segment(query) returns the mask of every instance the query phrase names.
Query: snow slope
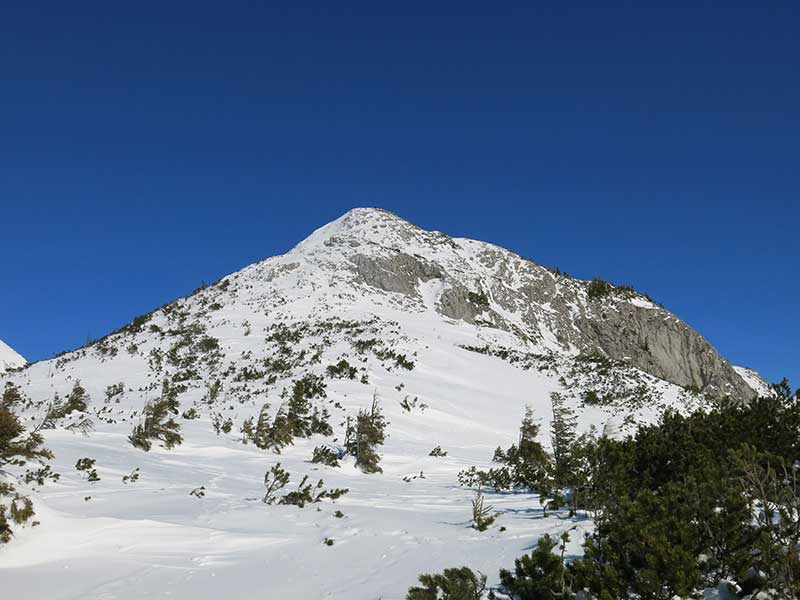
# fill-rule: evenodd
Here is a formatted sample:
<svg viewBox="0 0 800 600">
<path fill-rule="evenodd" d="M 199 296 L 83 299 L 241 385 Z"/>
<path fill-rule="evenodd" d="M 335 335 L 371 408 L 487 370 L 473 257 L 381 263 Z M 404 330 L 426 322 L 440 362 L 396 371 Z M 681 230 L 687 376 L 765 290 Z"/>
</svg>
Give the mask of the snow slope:
<svg viewBox="0 0 800 600">
<path fill-rule="evenodd" d="M 733 367 L 746 383 L 760 396 L 767 396 L 770 392 L 769 384 L 763 379 L 759 373 L 752 369 L 740 366 L 735 366 Z"/>
<path fill-rule="evenodd" d="M 360 209 L 320 229 L 287 254 L 262 261 L 143 317 L 89 346 L 0 377 L 19 386 L 30 402 L 21 416 L 31 427 L 40 423 L 55 397 L 64 398 L 78 380 L 87 389 L 93 430 L 86 437 L 68 428 L 85 417 L 73 412 L 44 434 L 61 480 L 28 490 L 34 499 L 40 526 L 20 529 L 12 543 L 0 548 L 0 581 L 17 599 L 238 598 L 402 598 L 419 573 L 466 565 L 483 572 L 496 584 L 498 569 L 532 548 L 541 534 L 572 530 L 572 553 L 592 526 L 589 518 L 542 513 L 537 496 L 523 493 L 491 494 L 488 499 L 502 515 L 495 526 L 483 534 L 469 528 L 471 491 L 457 485 L 457 472 L 472 465 L 489 466 L 495 448 L 513 443 L 527 403 L 542 423 L 542 441 L 547 445 L 551 392 L 561 392 L 577 412 L 581 428 L 620 433 L 655 418 L 668 405 L 684 411 L 704 403 L 703 398 L 620 359 L 587 353 L 576 345 L 584 334 L 561 335 L 559 327 L 578 327 L 563 315 L 587 315 L 584 284 L 534 272 L 546 285 L 569 290 L 571 305 L 498 300 L 502 290 L 487 283 L 501 278 L 508 290 L 529 294 L 532 278 L 522 259 L 488 244 L 422 231 L 382 212 Z M 279 455 L 243 444 L 239 428 L 267 402 L 273 415 L 279 410 L 282 391 L 308 372 L 326 377 L 326 398 L 314 402 L 330 411 L 333 436 L 298 439 Z M 389 421 L 380 474 L 361 474 L 347 458 L 339 469 L 309 463 L 314 446 L 342 442 L 346 419 L 369 405 L 376 392 Z M 131 446 L 127 439 L 146 402 L 158 397 L 163 379 L 186 387 L 179 397 L 182 411 L 195 407 L 201 418 L 180 420 L 185 443 L 169 451 L 156 446 L 148 454 Z M 301 507 L 262 504 L 264 472 L 279 462 L 292 473 L 291 489 L 305 476 L 351 490 L 339 500 Z M 648 310 L 674 328 L 678 319 L 637 295 L 606 303 L 605 311 Z M 90 484 L 74 464 L 83 456 L 95 459 L 100 481 Z M 331 377 L 326 368 L 343 360 L 358 370 L 354 379 Z M 231 433 L 215 433 L 212 423 L 232 419 Z M 582 399 L 593 390 L 603 401 L 587 406 Z M 436 445 L 448 453 L 444 458 L 428 455 Z M 138 482 L 121 480 L 139 468 Z M 218 380 L 222 391 L 214 395 L 211 385 Z M 189 495 L 203 485 L 204 497 Z"/>
<path fill-rule="evenodd" d="M 26 359 L 19 354 L 4 342 L 0 339 L 0 373 L 1 373 L 9 369 L 21 367 L 27 363 Z"/>
</svg>

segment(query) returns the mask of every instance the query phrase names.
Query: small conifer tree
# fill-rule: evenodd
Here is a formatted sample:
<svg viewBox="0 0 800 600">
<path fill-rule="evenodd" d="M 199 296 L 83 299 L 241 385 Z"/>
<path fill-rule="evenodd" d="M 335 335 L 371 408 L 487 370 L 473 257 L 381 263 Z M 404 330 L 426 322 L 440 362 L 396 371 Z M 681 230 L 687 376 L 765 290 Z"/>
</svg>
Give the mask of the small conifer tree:
<svg viewBox="0 0 800 600">
<path fill-rule="evenodd" d="M 421 587 L 413 587 L 408 590 L 406 600 L 482 600 L 486 587 L 487 576 L 480 573 L 476 574 L 467 567 L 445 569 L 442 574 L 424 574 L 419 576 Z"/>
<path fill-rule="evenodd" d="M 280 463 L 278 463 L 265 473 L 264 480 L 264 484 L 266 491 L 262 501 L 267 504 L 273 504 L 277 499 L 275 494 L 289 483 L 290 476 L 289 472 L 282 468 Z"/>
<path fill-rule="evenodd" d="M 90 399 L 88 394 L 81 384 L 80 380 L 76 380 L 72 390 L 68 396 L 64 409 L 64 415 L 68 414 L 73 411 L 82 412 L 86 412 L 88 409 L 88 403 Z"/>
<path fill-rule="evenodd" d="M 10 408 L 24 402 L 24 397 L 14 388 L 6 386 L 0 405 L 0 473 L 6 466 L 23 467 L 29 462 L 42 462 L 52 458 L 52 453 L 42 446 L 43 438 L 36 428 L 28 434 L 19 419 Z M 23 524 L 34 514 L 31 500 L 16 493 L 15 485 L 0 480 L 0 543 L 9 542 L 13 533 L 12 523 Z M 28 482 L 35 481 L 43 485 L 45 478 L 57 479 L 57 475 L 48 475 L 49 467 L 32 473 L 24 480 Z M 11 498 L 7 505 L 4 501 L 7 498 Z"/>
<path fill-rule="evenodd" d="M 576 429 L 576 418 L 573 410 L 566 405 L 563 396 L 554 391 L 550 396 L 553 418 L 551 428 L 551 441 L 553 450 L 554 470 L 554 478 L 557 485 L 562 486 L 568 486 L 573 483 L 574 473 L 573 449 L 577 438 Z"/>
<path fill-rule="evenodd" d="M 383 471 L 379 465 L 380 456 L 375 449 L 384 444 L 385 436 L 386 420 L 382 413 L 376 391 L 373 395 L 370 411 L 361 410 L 357 417 L 354 429 L 347 437 L 347 452 L 356 458 L 355 465 L 365 473 L 379 473 Z"/>
<path fill-rule="evenodd" d="M 476 492 L 476 494 L 472 501 L 472 527 L 477 530 L 482 532 L 487 530 L 496 520 L 497 514 L 493 512 L 494 507 L 490 505 L 485 505 L 485 498 L 480 487 Z"/>
<path fill-rule="evenodd" d="M 129 438 L 133 446 L 148 451 L 152 446 L 151 440 L 159 440 L 163 443 L 165 448 L 169 449 L 182 443 L 182 436 L 178 433 L 181 425 L 175 421 L 173 417 L 179 414 L 179 403 L 177 399 L 179 388 L 171 386 L 165 379 L 162 386 L 162 396 L 157 400 L 148 402 L 143 411 L 143 421 L 135 427 Z"/>
</svg>

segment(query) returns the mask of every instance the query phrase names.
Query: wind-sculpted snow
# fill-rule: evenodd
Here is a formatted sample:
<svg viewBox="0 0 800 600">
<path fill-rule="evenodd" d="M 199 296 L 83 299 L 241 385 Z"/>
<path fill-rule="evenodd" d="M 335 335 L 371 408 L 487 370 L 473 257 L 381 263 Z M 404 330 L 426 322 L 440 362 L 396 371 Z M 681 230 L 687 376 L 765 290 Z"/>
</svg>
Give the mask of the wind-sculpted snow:
<svg viewBox="0 0 800 600">
<path fill-rule="evenodd" d="M 502 514 L 493 528 L 483 534 L 469 528 L 471 490 L 459 487 L 456 473 L 472 465 L 489 466 L 495 448 L 513 443 L 526 405 L 532 405 L 547 446 L 551 392 L 560 392 L 578 413 L 580 427 L 618 436 L 656 418 L 665 407 L 687 410 L 704 405 L 703 391 L 746 398 L 753 392 L 700 335 L 645 297 L 620 287 L 598 300 L 589 298 L 588 283 L 557 274 L 496 246 L 425 231 L 385 211 L 358 208 L 315 232 L 287 254 L 262 261 L 156 310 L 88 346 L 0 377 L 18 386 L 28 402 L 19 408 L 25 424 L 35 428 L 47 419 L 46 443 L 55 453 L 53 468 L 63 476 L 32 493 L 40 526 L 20 529 L 15 540 L 0 549 L 0 579 L 18 598 L 354 598 L 402 598 L 418 574 L 464 564 L 486 573 L 495 584 L 497 571 L 531 548 L 542 533 L 573 529 L 571 551 L 576 552 L 591 520 L 544 516 L 535 494 L 490 494 L 488 500 Z M 298 438 L 277 453 L 243 442 L 242 426 L 262 413 L 274 418 L 302 377 L 320 377 L 325 389 L 312 400 L 315 409 L 328 414 L 332 434 Z M 386 444 L 380 448 L 382 473 L 363 474 L 347 456 L 339 468 L 310 463 L 315 446 L 343 447 L 347 422 L 368 407 L 376 393 L 388 422 Z M 182 444 L 168 451 L 156 443 L 150 453 L 134 448 L 128 440 L 147 403 L 160 397 L 165 380 L 179 398 Z M 264 473 L 278 463 L 290 472 L 292 489 L 307 475 L 327 488 L 348 488 L 344 497 L 304 507 L 262 504 Z M 52 414 L 78 381 L 89 394 L 88 413 Z M 73 465 L 82 457 L 94 458 L 100 481 L 91 484 Z M 448 455 L 429 456 L 437 445 Z M 138 468 L 139 479 L 122 482 Z"/>
</svg>

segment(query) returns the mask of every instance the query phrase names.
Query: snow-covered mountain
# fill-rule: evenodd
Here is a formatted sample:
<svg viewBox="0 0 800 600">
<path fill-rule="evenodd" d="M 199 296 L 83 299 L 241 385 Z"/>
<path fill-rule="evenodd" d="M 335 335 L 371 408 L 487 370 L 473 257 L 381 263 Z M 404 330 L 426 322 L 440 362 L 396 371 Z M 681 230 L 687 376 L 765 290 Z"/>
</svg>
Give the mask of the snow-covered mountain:
<svg viewBox="0 0 800 600">
<path fill-rule="evenodd" d="M 734 366 L 733 368 L 754 391 L 757 395 L 762 396 L 768 395 L 770 392 L 770 385 L 763 379 L 759 373 L 752 369 L 740 366 Z"/>
<path fill-rule="evenodd" d="M 750 398 L 754 390 L 698 333 L 650 299 L 632 289 L 572 279 L 491 244 L 425 231 L 384 210 L 356 209 L 314 232 L 288 253 L 259 262 L 143 316 L 91 345 L 0 377 L 17 385 L 30 401 L 23 416 L 32 426 L 40 423 L 55 397 L 65 398 L 78 380 L 88 392 L 93 431 L 83 438 L 74 427 L 84 416 L 73 412 L 45 434 L 61 479 L 36 493 L 38 527 L 22 531 L 12 545 L 0 550 L 0 572 L 19 598 L 129 598 L 171 592 L 173 597 L 202 598 L 261 596 L 273 598 L 401 598 L 418 573 L 466 564 L 491 576 L 531 546 L 542 532 L 592 526 L 540 515 L 537 496 L 513 493 L 492 499 L 504 529 L 480 533 L 468 528 L 471 492 L 457 486 L 456 473 L 471 465 L 489 465 L 495 447 L 513 442 L 526 405 L 532 406 L 546 433 L 551 418 L 549 394 L 560 391 L 577 412 L 582 429 L 593 426 L 615 436 L 657 416 L 668 405 L 683 411 L 705 403 L 705 394 Z M 317 403 L 329 412 L 333 435 L 297 439 L 279 455 L 242 444 L 241 426 L 267 403 L 275 416 L 293 382 L 309 373 L 323 377 L 326 388 Z M 337 469 L 309 463 L 315 445 L 342 443 L 347 419 L 369 405 L 376 393 L 389 421 L 380 474 L 364 475 L 349 462 Z M 147 401 L 158 397 L 165 379 L 178 389 L 181 411 L 199 415 L 180 420 L 185 443 L 173 449 L 135 450 L 127 440 Z M 303 508 L 258 503 L 265 471 L 278 462 L 291 472 L 293 487 L 306 475 L 351 491 L 335 503 Z M 100 482 L 90 483 L 73 466 L 79 457 L 94 457 Z M 135 483 L 121 481 L 136 468 L 141 478 Z M 437 445 L 448 455 L 430 456 Z M 203 486 L 203 498 L 188 495 Z"/>
<path fill-rule="evenodd" d="M 0 373 L 10 369 L 21 367 L 27 363 L 26 359 L 19 354 L 4 342 L 0 339 Z"/>
</svg>

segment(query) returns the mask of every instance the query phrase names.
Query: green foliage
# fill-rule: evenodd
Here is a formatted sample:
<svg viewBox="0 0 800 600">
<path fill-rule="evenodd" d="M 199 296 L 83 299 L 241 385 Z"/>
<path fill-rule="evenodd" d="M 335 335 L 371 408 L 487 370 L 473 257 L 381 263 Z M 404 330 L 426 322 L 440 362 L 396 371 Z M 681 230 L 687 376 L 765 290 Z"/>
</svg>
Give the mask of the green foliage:
<svg viewBox="0 0 800 600">
<path fill-rule="evenodd" d="M 80 471 L 85 472 L 87 476 L 87 480 L 90 482 L 95 482 L 100 480 L 100 479 L 94 466 L 97 460 L 88 458 L 79 458 L 75 465 L 76 470 Z"/>
<path fill-rule="evenodd" d="M 214 404 L 218 399 L 223 388 L 222 383 L 219 379 L 217 379 L 207 386 L 207 391 L 205 396 L 204 401 L 209 404 Z"/>
<path fill-rule="evenodd" d="M 514 600 L 593 598 L 600 600 L 634 599 L 643 600 L 695 597 L 699 589 L 716 587 L 724 580 L 734 580 L 745 597 L 800 598 L 800 389 L 793 394 L 786 380 L 772 387 L 771 394 L 745 404 L 722 399 L 709 410 L 683 415 L 667 410 L 658 423 L 640 428 L 636 435 L 620 441 L 588 435 L 575 436 L 572 412 L 565 410 L 562 398 L 553 398 L 554 422 L 553 443 L 556 456 L 546 478 L 552 486 L 570 486 L 572 507 L 585 506 L 595 512 L 594 531 L 585 539 L 583 556 L 570 562 L 565 561 L 567 535 L 562 536 L 559 554 L 553 552 L 558 542 L 545 535 L 532 553 L 515 561 L 515 571 L 500 571 L 501 591 Z M 474 468 L 459 475 L 471 484 L 490 482 L 498 487 L 510 487 L 522 479 L 516 473 L 520 453 L 542 458 L 538 448 L 526 445 L 539 433 L 529 413 L 524 420 L 518 447 L 497 450 L 495 458 L 505 466 L 485 473 Z M 417 599 L 439 598 L 440 589 L 427 579 L 425 588 L 414 588 Z"/>
<path fill-rule="evenodd" d="M 24 399 L 15 387 L 7 385 L 0 403 L 0 474 L 3 474 L 7 467 L 23 467 L 29 462 L 40 463 L 53 457 L 52 453 L 42 446 L 43 438 L 36 428 L 31 432 L 27 432 L 17 416 L 11 411 L 12 407 L 21 404 Z M 9 542 L 13 534 L 12 523 L 23 524 L 33 515 L 33 507 L 30 499 L 15 493 L 15 485 L 0 480 L 0 544 Z M 35 481 L 41 485 L 47 479 L 58 480 L 58 475 L 53 473 L 48 466 L 34 471 L 27 471 L 23 479 L 27 483 Z M 3 501 L 5 497 L 12 497 L 7 503 Z"/>
<path fill-rule="evenodd" d="M 110 385 L 106 387 L 105 394 L 106 398 L 104 403 L 110 403 L 113 399 L 117 398 L 118 403 L 118 397 L 124 393 L 124 385 L 121 381 L 120 383 Z"/>
<path fill-rule="evenodd" d="M 31 499 L 17 494 L 11 502 L 9 506 L 9 514 L 15 523 L 21 525 L 28 521 L 35 513 Z"/>
<path fill-rule="evenodd" d="M 230 433 L 233 427 L 233 421 L 231 417 L 226 418 L 220 413 L 215 413 L 211 415 L 211 419 L 212 427 L 217 435 L 220 435 L 220 433 Z"/>
<path fill-rule="evenodd" d="M 481 600 L 486 589 L 486 576 L 480 573 L 476 574 L 467 567 L 445 569 L 442 574 L 424 574 L 419 576 L 421 587 L 413 587 L 408 590 L 406 600 Z"/>
<path fill-rule="evenodd" d="M 72 411 L 85 412 L 88 410 L 88 403 L 90 399 L 85 389 L 81 385 L 80 380 L 76 380 L 74 384 L 73 388 L 67 398 L 64 408 L 64 416 L 72 412 Z"/>
<path fill-rule="evenodd" d="M 16 406 L 24 403 L 24 397 L 18 387 L 11 382 L 6 382 L 1 400 L 0 401 L 0 408 L 10 410 Z"/>
<path fill-rule="evenodd" d="M 458 480 L 461 485 L 472 487 L 481 487 L 485 486 L 498 490 L 507 490 L 517 488 L 536 490 L 542 493 L 551 488 L 550 480 L 551 460 L 538 440 L 539 426 L 535 423 L 531 407 L 526 407 L 526 413 L 521 424 L 518 444 L 510 446 L 506 451 L 497 448 L 493 460 L 503 466 L 483 471 L 473 467 L 459 473 Z"/>
<path fill-rule="evenodd" d="M 327 423 L 327 411 L 314 410 L 312 415 L 311 399 L 324 398 L 326 394 L 326 385 L 322 377 L 312 374 L 307 374 L 301 379 L 294 381 L 291 394 L 288 401 L 286 414 L 289 431 L 293 437 L 308 437 L 313 433 L 321 433 L 328 436 L 332 431 Z"/>
<path fill-rule="evenodd" d="M 266 491 L 262 501 L 267 504 L 273 504 L 277 501 L 276 493 L 288 484 L 290 477 L 289 472 L 282 468 L 280 463 L 278 463 L 265 473 L 264 480 L 264 484 Z"/>
<path fill-rule="evenodd" d="M 10 411 L 5 405 L 0 405 L 0 468 L 7 466 L 23 466 L 29 461 L 42 461 L 52 458 L 52 452 L 42 447 L 43 437 L 36 430 L 26 434 L 26 430 L 15 414 Z"/>
<path fill-rule="evenodd" d="M 298 486 L 297 490 L 288 493 L 280 499 L 279 504 L 290 505 L 294 505 L 303 508 L 306 504 L 317 503 L 327 498 L 333 500 L 337 499 L 350 491 L 344 488 L 337 488 L 330 490 L 323 489 L 324 483 L 321 478 L 313 487 L 308 481 L 309 477 L 305 475 Z"/>
<path fill-rule="evenodd" d="M 595 406 L 600 405 L 603 403 L 601 398 L 595 390 L 588 390 L 584 393 L 583 398 L 584 404 L 591 406 Z"/>
<path fill-rule="evenodd" d="M 143 418 L 141 423 L 135 426 L 129 438 L 132 445 L 145 451 L 149 451 L 152 446 L 152 440 L 160 440 L 166 449 L 170 449 L 182 443 L 182 437 L 179 433 L 180 425 L 172 418 L 179 413 L 179 404 L 177 396 L 183 388 L 178 386 L 172 386 L 168 381 L 164 379 L 161 397 L 157 400 L 148 402 L 143 409 Z"/>
<path fill-rule="evenodd" d="M 149 321 L 152 315 L 149 312 L 148 314 L 142 315 L 135 317 L 131 323 L 130 327 L 133 332 L 140 332 L 143 328 L 145 324 Z"/>
<path fill-rule="evenodd" d="M 594 458 L 594 440 L 595 436 L 593 428 L 589 433 L 578 436 L 576 430 L 577 420 L 573 410 L 567 406 L 562 396 L 555 392 L 550 395 L 553 414 L 551 426 L 551 440 L 553 460 L 551 475 L 553 491 L 568 489 L 566 498 L 556 494 L 552 502 L 555 506 L 567 502 L 570 507 L 570 514 L 574 515 L 579 508 L 591 508 L 591 496 L 588 491 L 591 479 L 592 462 Z"/>
<path fill-rule="evenodd" d="M 326 369 L 327 375 L 332 378 L 347 379 L 355 379 L 359 370 L 350 364 L 347 360 L 341 359 L 338 363 L 329 365 Z"/>
<path fill-rule="evenodd" d="M 577 437 L 576 430 L 577 419 L 572 410 L 566 404 L 562 396 L 554 391 L 550 396 L 553 417 L 551 425 L 551 443 L 553 450 L 553 476 L 556 486 L 563 487 L 571 484 L 573 480 L 574 461 L 571 452 Z"/>
<path fill-rule="evenodd" d="M 249 417 L 245 420 L 244 420 L 240 428 L 240 431 L 242 435 L 242 443 L 246 445 L 248 442 L 253 440 L 256 432 L 253 417 Z"/>
<path fill-rule="evenodd" d="M 481 291 L 477 293 L 475 292 L 468 292 L 467 297 L 468 301 L 480 307 L 489 307 L 489 299 L 485 293 Z"/>
<path fill-rule="evenodd" d="M 514 572 L 503 569 L 500 571 L 501 589 L 503 593 L 516 600 L 557 600 L 575 597 L 570 593 L 564 556 L 568 536 L 565 532 L 561 538 L 560 555 L 556 555 L 553 551 L 558 544 L 548 533 L 538 540 L 536 548 L 529 554 L 515 560 Z"/>
<path fill-rule="evenodd" d="M 338 450 L 329 446 L 316 446 L 313 451 L 311 462 L 317 464 L 323 464 L 327 466 L 336 467 L 340 466 L 339 462 L 341 457 Z"/>
<path fill-rule="evenodd" d="M 395 365 L 400 368 L 402 368 L 409 371 L 414 369 L 414 362 L 408 359 L 405 354 L 395 354 Z"/>
<path fill-rule="evenodd" d="M 429 456 L 436 457 L 446 457 L 448 453 L 446 451 L 442 450 L 441 446 L 437 446 L 433 448 L 429 454 Z"/>
<path fill-rule="evenodd" d="M 472 527 L 477 530 L 482 532 L 487 530 L 495 521 L 499 513 L 493 513 L 494 507 L 490 505 L 485 505 L 485 498 L 480 489 L 478 489 L 472 501 Z"/>
<path fill-rule="evenodd" d="M 53 471 L 50 465 L 46 465 L 36 469 L 29 469 L 24 473 L 23 478 L 24 483 L 28 484 L 35 483 L 40 486 L 44 485 L 46 480 L 50 480 L 54 482 L 60 480 L 60 474 Z"/>
<path fill-rule="evenodd" d="M 360 410 L 356 419 L 356 423 L 354 429 L 348 424 L 348 430 L 346 436 L 345 446 L 348 453 L 356 458 L 355 465 L 365 473 L 379 473 L 383 471 L 379 465 L 380 457 L 376 449 L 384 443 L 385 437 L 386 420 L 382 413 L 378 400 L 377 393 L 374 393 L 370 411 Z"/>
<path fill-rule="evenodd" d="M 612 294 L 614 288 L 611 284 L 604 280 L 597 278 L 590 281 L 587 287 L 587 293 L 590 300 L 602 299 L 602 298 Z"/>
<path fill-rule="evenodd" d="M 253 438 L 255 445 L 261 449 L 270 449 L 276 453 L 280 453 L 282 448 L 293 443 L 293 434 L 294 426 L 285 411 L 284 405 L 280 406 L 273 420 L 270 420 L 269 413 L 270 403 L 265 403 L 260 411 Z"/>
<path fill-rule="evenodd" d="M 594 443 L 590 482 L 587 492 L 597 510 L 596 528 L 585 544 L 584 557 L 569 566 L 576 579 L 576 589 L 586 588 L 598 599 L 635 596 L 644 600 L 687 595 L 704 586 L 713 586 L 724 578 L 734 578 L 746 593 L 771 587 L 780 591 L 780 597 L 793 597 L 800 589 L 797 549 L 800 534 L 793 466 L 800 458 L 800 400 L 785 389 L 772 397 L 760 398 L 746 405 L 723 401 L 715 409 L 684 416 L 668 410 L 657 424 L 640 428 L 635 436 L 622 441 L 602 439 Z M 773 517 L 762 517 L 774 509 Z"/>
<path fill-rule="evenodd" d="M 219 349 L 219 340 L 213 337 L 206 336 L 197 341 L 197 347 L 200 351 L 205 352 L 210 352 Z"/>
<path fill-rule="evenodd" d="M 137 466 L 130 474 L 122 476 L 122 484 L 134 483 L 138 481 L 140 477 L 140 470 Z"/>
</svg>

